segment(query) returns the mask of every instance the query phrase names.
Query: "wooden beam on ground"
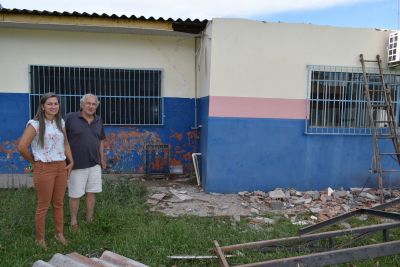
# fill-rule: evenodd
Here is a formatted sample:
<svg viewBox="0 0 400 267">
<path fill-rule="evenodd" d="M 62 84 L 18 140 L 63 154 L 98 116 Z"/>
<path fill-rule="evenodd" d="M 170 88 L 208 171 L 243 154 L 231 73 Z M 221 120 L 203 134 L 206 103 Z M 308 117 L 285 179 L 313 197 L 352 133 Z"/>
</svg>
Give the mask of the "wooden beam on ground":
<svg viewBox="0 0 400 267">
<path fill-rule="evenodd" d="M 299 256 L 262 262 L 234 266 L 237 267 L 276 267 L 319 266 L 344 263 L 357 261 L 398 254 L 400 253 L 400 241 L 394 241 L 383 243 L 370 245 L 351 248 L 330 251 L 311 254 L 303 256 Z"/>
<path fill-rule="evenodd" d="M 351 217 L 362 214 L 360 210 L 355 210 L 350 212 L 349 212 L 332 218 L 321 222 L 317 224 L 306 227 L 299 230 L 299 234 L 302 235 L 314 232 L 320 229 L 337 223 L 341 221 L 343 221 Z"/>
<path fill-rule="evenodd" d="M 334 237 L 341 236 L 349 234 L 362 234 L 395 228 L 400 227 L 400 222 L 396 223 L 379 224 L 348 229 L 319 233 L 299 236 L 268 240 L 259 241 L 239 244 L 232 245 L 220 247 L 220 249 L 224 252 L 232 251 L 242 249 L 259 249 L 270 246 L 282 245 L 283 244 L 301 242 Z"/>
<path fill-rule="evenodd" d="M 400 215 L 395 213 L 375 212 L 376 211 L 384 210 L 385 209 L 392 206 L 400 204 L 400 197 L 389 202 L 379 205 L 376 206 L 370 209 L 358 209 L 335 217 L 319 223 L 311 226 L 309 226 L 299 230 L 299 234 L 302 235 L 314 232 L 324 227 L 326 227 L 337 223 L 341 221 L 343 221 L 351 217 L 356 216 L 362 214 L 366 214 L 373 215 L 390 218 L 397 219 L 398 219 Z"/>
<path fill-rule="evenodd" d="M 218 241 L 214 240 L 215 250 L 215 251 L 219 257 L 221 265 L 221 266 L 225 267 L 229 267 L 229 265 L 220 246 L 219 245 Z"/>
</svg>

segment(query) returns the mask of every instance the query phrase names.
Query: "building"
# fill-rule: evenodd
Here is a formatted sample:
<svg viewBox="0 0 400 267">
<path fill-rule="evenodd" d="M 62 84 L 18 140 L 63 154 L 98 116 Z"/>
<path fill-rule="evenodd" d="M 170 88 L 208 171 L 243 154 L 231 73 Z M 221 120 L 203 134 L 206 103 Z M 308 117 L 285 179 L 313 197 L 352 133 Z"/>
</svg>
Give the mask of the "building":
<svg viewBox="0 0 400 267">
<path fill-rule="evenodd" d="M 77 107 L 79 96 L 88 90 L 99 95 L 102 103 L 100 112 L 106 124 L 108 171 L 124 173 L 166 173 L 173 167 L 182 167 L 184 173 L 193 172 L 191 153 L 200 151 L 202 185 L 207 192 L 235 192 L 245 190 L 269 190 L 277 187 L 305 189 L 320 189 L 326 187 L 361 187 L 366 183 L 374 185 L 374 179 L 369 179 L 372 154 L 372 142 L 366 122 L 365 103 L 362 98 L 362 83 L 359 54 L 372 59 L 378 54 L 385 58 L 389 31 L 372 29 L 358 29 L 300 24 L 273 23 L 235 19 L 215 19 L 211 21 L 132 18 L 92 14 L 45 12 L 1 9 L 0 14 L 0 81 L 0 120 L 5 127 L 0 130 L 0 173 L 23 173 L 26 162 L 22 161 L 16 150 L 16 143 L 34 110 L 38 96 L 50 87 L 61 94 L 64 112 Z M 395 93 L 395 103 L 397 112 L 399 73 L 387 70 L 387 78 Z M 400 180 L 394 176 L 386 181 L 387 186 L 400 185 Z"/>
<path fill-rule="evenodd" d="M 0 9 L 0 81 L 0 119 L 2 126 L 0 132 L 0 172 L 6 180 L 11 174 L 23 173 L 28 163 L 23 161 L 16 149 L 18 139 L 24 130 L 27 120 L 35 114 L 40 93 L 54 91 L 61 96 L 62 112 L 75 111 L 79 109 L 79 99 L 82 94 L 92 92 L 100 97 L 100 112 L 106 125 L 108 171 L 120 173 L 162 173 L 169 172 L 169 166 L 179 166 L 185 173 L 193 171 L 191 153 L 196 150 L 198 139 L 195 117 L 195 67 L 196 38 L 208 21 L 161 19 L 107 15 Z"/>
</svg>

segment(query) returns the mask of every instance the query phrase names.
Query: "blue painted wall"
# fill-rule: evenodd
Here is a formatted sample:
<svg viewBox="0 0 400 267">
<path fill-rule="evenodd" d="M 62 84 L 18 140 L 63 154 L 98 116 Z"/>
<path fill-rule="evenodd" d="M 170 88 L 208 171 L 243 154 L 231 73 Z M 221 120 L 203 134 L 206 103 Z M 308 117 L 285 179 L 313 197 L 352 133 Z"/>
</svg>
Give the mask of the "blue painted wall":
<svg viewBox="0 0 400 267">
<path fill-rule="evenodd" d="M 145 173 L 146 163 L 156 168 L 166 162 L 146 162 L 146 155 L 145 144 L 156 144 L 169 145 L 170 149 L 169 165 L 182 165 L 185 173 L 191 173 L 193 170 L 191 155 L 197 148 L 198 144 L 198 134 L 196 130 L 193 130 L 194 124 L 194 99 L 182 98 L 165 98 L 164 103 L 164 125 L 160 126 L 132 127 L 106 127 L 106 154 L 109 167 L 108 172 L 127 173 Z M 23 173 L 28 163 L 22 159 L 17 151 L 17 147 L 18 139 L 22 134 L 26 124 L 29 119 L 29 94 L 16 94 L 0 93 L 0 122 L 2 126 L 0 130 L 0 173 Z"/>
<path fill-rule="evenodd" d="M 267 119 L 225 118 L 209 117 L 208 124 L 207 178 L 204 186 L 206 191 L 213 192 L 236 192 L 246 190 L 271 190 L 278 187 L 285 188 L 292 187 L 300 190 L 321 189 L 328 187 L 362 187 L 367 180 L 367 186 L 376 186 L 376 180 L 367 172 L 371 165 L 373 149 L 371 136 L 364 136 L 304 135 L 304 129 L 305 125 L 304 120 Z M 388 180 L 386 185 L 400 185 L 400 180 L 395 178 Z M 383 144 L 382 151 L 391 148 L 390 144 Z"/>
<path fill-rule="evenodd" d="M 155 144 L 170 145 L 170 165 L 183 165 L 185 174 L 193 171 L 191 155 L 194 151 L 202 152 L 201 168 L 202 184 L 207 192 L 234 192 L 246 190 L 269 190 L 279 187 L 287 188 L 292 187 L 300 190 L 321 189 L 328 187 L 349 187 L 376 186 L 375 178 L 367 171 L 371 167 L 372 149 L 372 141 L 370 136 L 314 135 L 304 135 L 304 120 L 264 119 L 226 118 L 209 117 L 209 97 L 199 98 L 198 112 L 200 128 L 200 133 L 194 129 L 194 99 L 166 98 L 164 103 L 165 125 L 161 126 L 131 127 L 106 127 L 106 154 L 110 172 L 125 173 L 144 173 L 148 164 L 155 168 L 162 167 L 163 161 L 146 162 L 146 144 Z M 28 165 L 20 156 L 16 148 L 18 139 L 21 135 L 29 118 L 29 103 L 28 94 L 1 93 L 0 99 L 0 173 L 22 173 Z M 385 180 L 387 186 L 400 186 L 400 179 L 394 175 Z M 390 151 L 391 143 L 381 145 L 382 151 Z M 384 162 L 387 166 L 394 161 Z"/>
<path fill-rule="evenodd" d="M 17 151 L 17 139 L 22 135 L 29 116 L 29 99 L 28 94 L 6 93 L 1 93 L 0 96 L 0 167 L 0 173 L 18 173 L 23 172 L 24 167 L 27 166 L 26 162 L 22 159 Z"/>
<path fill-rule="evenodd" d="M 198 112 L 199 116 L 199 124 L 201 125 L 200 132 L 200 153 L 202 153 L 201 159 L 200 162 L 200 172 L 201 182 L 203 186 L 207 183 L 207 170 L 208 148 L 207 150 L 208 144 L 208 131 L 209 109 L 209 97 L 203 97 L 199 99 L 199 108 Z"/>
</svg>

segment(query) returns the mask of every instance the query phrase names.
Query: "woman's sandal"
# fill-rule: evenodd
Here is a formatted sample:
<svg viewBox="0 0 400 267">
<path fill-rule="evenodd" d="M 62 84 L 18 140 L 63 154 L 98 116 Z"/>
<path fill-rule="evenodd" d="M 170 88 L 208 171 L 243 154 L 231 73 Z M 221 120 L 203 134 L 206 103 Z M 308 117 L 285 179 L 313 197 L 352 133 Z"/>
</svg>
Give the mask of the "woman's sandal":
<svg viewBox="0 0 400 267">
<path fill-rule="evenodd" d="M 35 242 L 37 246 L 38 246 L 47 251 L 48 248 L 46 243 L 45 240 L 36 240 Z"/>
<path fill-rule="evenodd" d="M 63 245 L 64 245 L 64 246 L 68 244 L 68 242 L 65 238 L 63 234 L 56 234 L 55 237 L 55 239 Z"/>
</svg>

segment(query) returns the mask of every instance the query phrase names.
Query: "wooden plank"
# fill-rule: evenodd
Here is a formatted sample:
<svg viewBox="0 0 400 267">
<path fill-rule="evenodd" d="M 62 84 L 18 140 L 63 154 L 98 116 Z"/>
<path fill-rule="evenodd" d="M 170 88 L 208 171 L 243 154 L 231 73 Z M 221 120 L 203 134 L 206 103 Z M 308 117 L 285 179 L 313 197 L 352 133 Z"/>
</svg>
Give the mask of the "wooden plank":
<svg viewBox="0 0 400 267">
<path fill-rule="evenodd" d="M 383 212 L 382 213 L 376 212 L 374 211 L 384 210 L 384 209 L 395 205 L 400 204 L 400 198 L 398 198 L 391 201 L 374 207 L 370 209 L 360 209 L 352 211 L 335 217 L 319 223 L 311 226 L 309 226 L 299 230 L 299 234 L 302 235 L 314 232 L 324 227 L 326 227 L 337 223 L 338 222 L 346 220 L 351 217 L 356 216 L 362 214 L 368 213 L 372 215 L 380 216 L 385 217 L 390 217 L 395 219 L 399 219 L 397 215 L 392 213 L 387 214 Z"/>
<path fill-rule="evenodd" d="M 265 247 L 285 244 L 290 243 L 309 241 L 319 239 L 341 236 L 348 234 L 362 234 L 384 230 L 400 227 L 400 222 L 396 223 L 392 223 L 373 225 L 354 228 L 320 233 L 291 237 L 277 239 L 267 240 L 245 243 L 226 246 L 221 247 L 221 250 L 224 252 L 232 251 L 240 249 L 260 249 Z"/>
<path fill-rule="evenodd" d="M 337 264 L 357 261 L 398 254 L 400 253 L 400 241 L 393 241 L 384 243 L 370 245 L 351 248 L 311 254 L 307 255 L 267 261 L 234 266 L 237 267 L 284 267 L 313 266 L 321 266 L 333 264 Z"/>
<path fill-rule="evenodd" d="M 217 254 L 218 255 L 220 260 L 221 266 L 225 267 L 229 267 L 229 265 L 220 246 L 219 245 L 218 241 L 214 240 L 215 250 Z"/>
</svg>

